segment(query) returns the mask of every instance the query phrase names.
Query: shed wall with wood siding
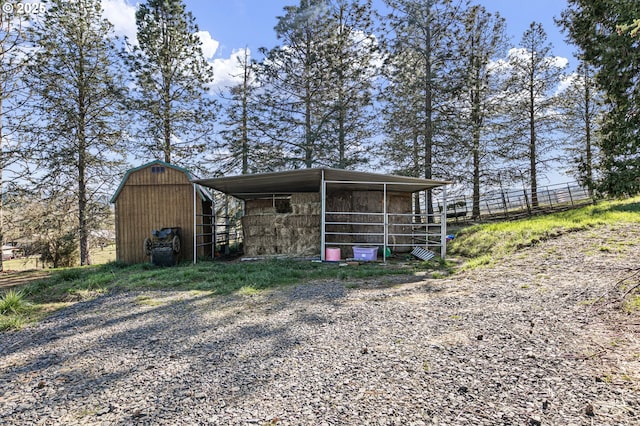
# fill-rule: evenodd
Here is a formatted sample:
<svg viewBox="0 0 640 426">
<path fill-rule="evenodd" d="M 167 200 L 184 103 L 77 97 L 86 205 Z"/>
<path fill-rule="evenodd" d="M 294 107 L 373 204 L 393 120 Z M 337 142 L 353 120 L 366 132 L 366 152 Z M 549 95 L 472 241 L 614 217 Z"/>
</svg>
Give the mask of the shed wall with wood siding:
<svg viewBox="0 0 640 426">
<path fill-rule="evenodd" d="M 184 169 L 159 161 L 150 163 L 131 170 L 127 173 L 118 191 L 112 200 L 115 204 L 116 230 L 116 260 L 129 264 L 149 262 L 149 257 L 144 254 L 144 240 L 151 235 L 152 230 L 170 227 L 181 227 L 181 248 L 178 261 L 193 261 L 194 210 L 194 190 L 188 174 Z M 196 202 L 197 215 L 202 213 L 202 202 Z"/>
</svg>

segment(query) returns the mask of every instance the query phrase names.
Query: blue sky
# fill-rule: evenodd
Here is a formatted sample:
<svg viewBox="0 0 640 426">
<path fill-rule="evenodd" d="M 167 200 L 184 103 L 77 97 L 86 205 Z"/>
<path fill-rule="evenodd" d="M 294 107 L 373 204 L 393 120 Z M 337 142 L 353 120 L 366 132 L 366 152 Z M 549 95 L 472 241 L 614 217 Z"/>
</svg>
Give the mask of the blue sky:
<svg viewBox="0 0 640 426">
<path fill-rule="evenodd" d="M 226 76 L 235 72 L 234 66 L 238 62 L 233 55 L 245 47 L 249 48 L 254 59 L 259 59 L 258 48 L 263 47 L 271 48 L 278 44 L 274 29 L 278 16 L 283 15 L 283 6 L 299 4 L 299 0 L 185 0 L 186 8 L 192 12 L 202 33 L 203 49 L 207 57 L 213 64 L 218 85 L 224 85 Z M 507 29 L 514 47 L 518 44 L 523 33 L 532 21 L 541 22 L 547 34 L 549 41 L 554 45 L 553 54 L 567 58 L 572 69 L 574 48 L 564 43 L 564 36 L 554 23 L 554 17 L 559 17 L 561 12 L 566 6 L 566 0 L 478 0 L 489 12 L 498 12 L 507 20 Z M 135 38 L 135 4 L 141 0 L 103 0 L 104 13 L 114 24 L 118 34 Z M 383 0 L 374 0 L 374 7 L 383 5 Z"/>
<path fill-rule="evenodd" d="M 192 11 L 201 30 L 207 30 L 220 44 L 215 57 L 228 57 L 233 50 L 247 46 L 255 53 L 260 46 L 272 47 L 277 43 L 273 29 L 277 21 L 276 17 L 283 14 L 283 6 L 299 4 L 297 0 L 186 0 L 187 8 Z M 554 48 L 554 54 L 572 59 L 573 48 L 564 44 L 564 36 L 554 24 L 553 19 L 560 16 L 561 11 L 566 7 L 566 0 L 483 0 L 478 2 L 491 12 L 499 12 L 507 21 L 507 29 L 514 45 L 518 43 L 523 33 L 532 21 L 541 22 Z M 382 0 L 374 0 L 374 4 L 382 4 Z"/>
</svg>

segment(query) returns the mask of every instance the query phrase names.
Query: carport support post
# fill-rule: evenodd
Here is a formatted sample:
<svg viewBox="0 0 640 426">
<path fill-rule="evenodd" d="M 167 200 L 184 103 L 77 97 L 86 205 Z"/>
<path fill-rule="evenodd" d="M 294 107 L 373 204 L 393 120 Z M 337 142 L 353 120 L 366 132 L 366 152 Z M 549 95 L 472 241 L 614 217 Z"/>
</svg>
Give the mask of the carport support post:
<svg viewBox="0 0 640 426">
<path fill-rule="evenodd" d="M 197 207 L 196 200 L 197 196 L 196 185 L 197 184 L 193 183 L 193 264 L 195 265 L 197 262 L 197 212 L 196 205 Z"/>
<path fill-rule="evenodd" d="M 442 260 L 445 260 L 446 254 L 446 246 L 447 224 L 447 202 L 446 185 L 443 185 L 443 206 L 441 214 L 441 221 L 440 225 L 441 231 L 441 252 L 440 256 Z"/>
<path fill-rule="evenodd" d="M 387 185 L 385 182 L 383 185 L 383 231 L 384 235 L 383 240 L 383 245 L 382 249 L 383 253 L 383 263 L 386 263 L 386 250 L 388 243 L 388 229 L 387 206 Z"/>
<path fill-rule="evenodd" d="M 320 195 L 321 201 L 321 242 L 320 249 L 321 261 L 325 261 L 325 223 L 326 201 L 326 185 L 324 173 L 324 168 L 321 171 L 321 191 Z"/>
</svg>

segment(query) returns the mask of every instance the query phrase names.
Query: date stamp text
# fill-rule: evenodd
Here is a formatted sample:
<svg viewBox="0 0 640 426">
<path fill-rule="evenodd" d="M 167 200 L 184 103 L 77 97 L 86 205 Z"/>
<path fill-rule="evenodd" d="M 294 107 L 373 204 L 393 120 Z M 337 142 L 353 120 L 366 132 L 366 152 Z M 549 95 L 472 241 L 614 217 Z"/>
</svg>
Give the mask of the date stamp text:
<svg viewBox="0 0 640 426">
<path fill-rule="evenodd" d="M 1 13 L 8 15 L 25 15 L 40 14 L 44 14 L 46 10 L 44 3 L 34 2 L 22 2 L 4 1 L 0 1 L 1 5 L 0 7 Z"/>
</svg>

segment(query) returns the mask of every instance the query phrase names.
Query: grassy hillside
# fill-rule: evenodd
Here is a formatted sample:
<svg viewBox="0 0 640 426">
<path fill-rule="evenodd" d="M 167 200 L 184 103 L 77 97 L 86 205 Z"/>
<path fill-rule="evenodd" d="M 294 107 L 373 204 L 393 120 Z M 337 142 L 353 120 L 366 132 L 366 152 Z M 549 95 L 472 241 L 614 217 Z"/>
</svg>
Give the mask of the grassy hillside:
<svg viewBox="0 0 640 426">
<path fill-rule="evenodd" d="M 470 267 L 490 263 L 491 261 L 510 254 L 520 249 L 563 234 L 609 224 L 632 223 L 640 224 L 640 196 L 630 199 L 614 201 L 606 201 L 593 205 L 573 210 L 520 220 L 480 224 L 462 229 L 448 247 L 448 252 L 468 259 L 466 266 Z"/>
</svg>

